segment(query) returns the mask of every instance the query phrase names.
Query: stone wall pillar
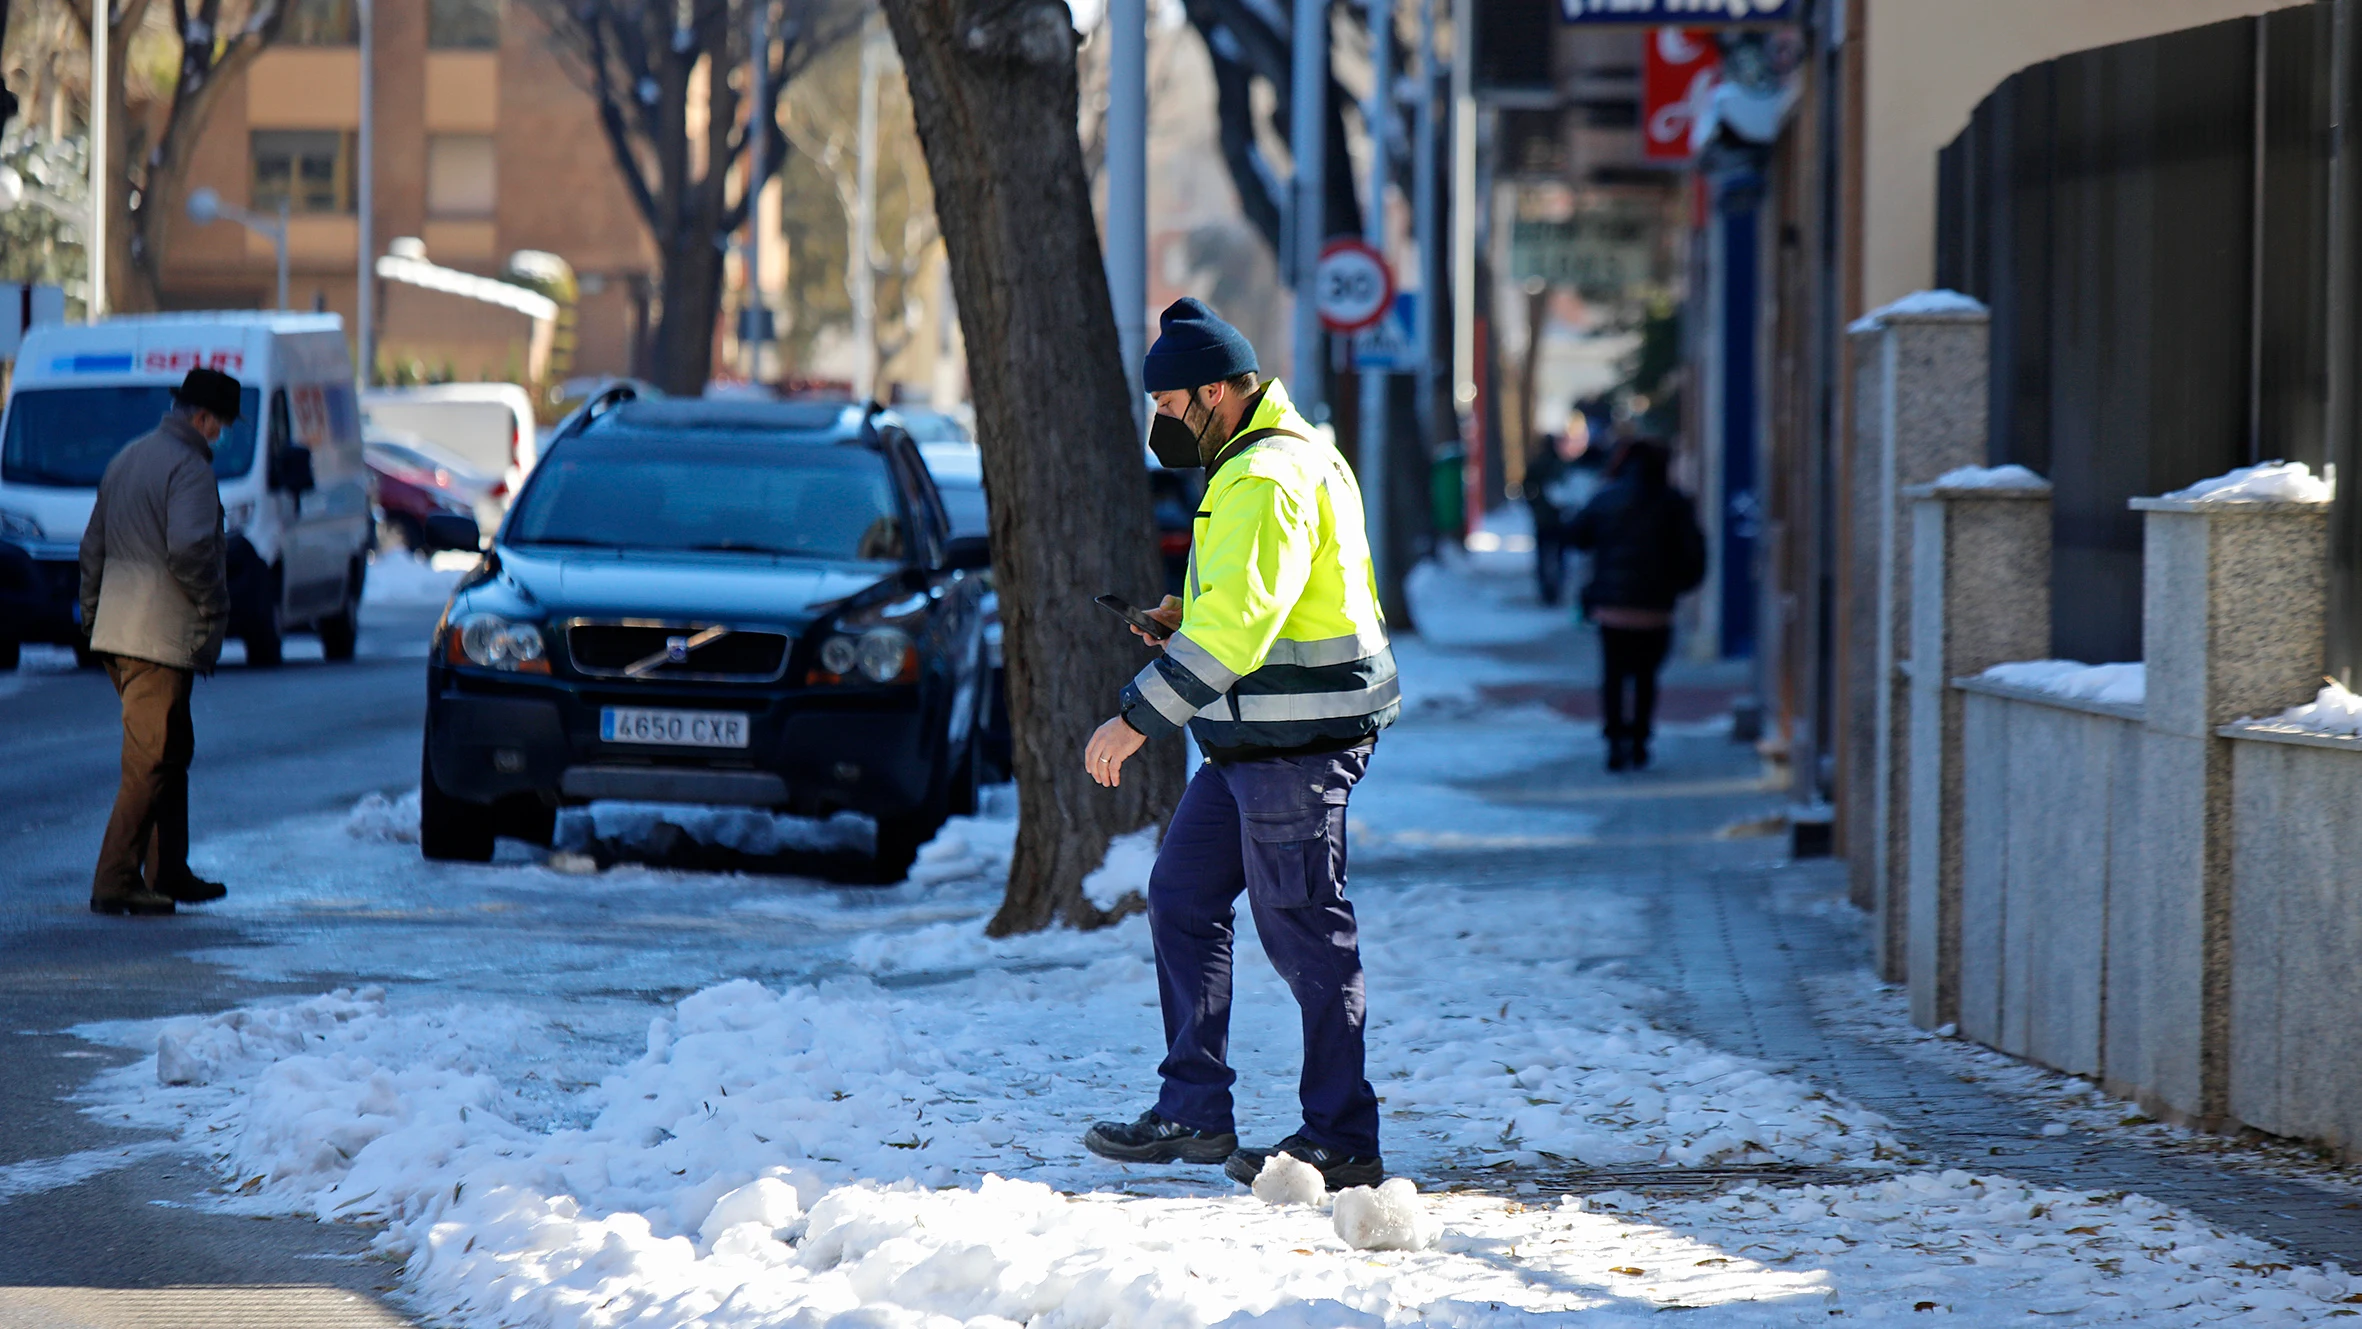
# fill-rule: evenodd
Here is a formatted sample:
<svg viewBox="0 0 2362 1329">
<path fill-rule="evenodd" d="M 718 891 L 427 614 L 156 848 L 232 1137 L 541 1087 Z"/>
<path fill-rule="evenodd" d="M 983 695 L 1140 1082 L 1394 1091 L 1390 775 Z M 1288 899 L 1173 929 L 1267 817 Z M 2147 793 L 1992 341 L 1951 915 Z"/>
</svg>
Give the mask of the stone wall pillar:
<svg viewBox="0 0 2362 1329">
<path fill-rule="evenodd" d="M 2328 505 L 2285 502 L 2202 502 L 2137 498 L 2130 506 L 2145 514 L 2143 640 L 2147 691 L 2137 807 L 2142 825 L 2116 828 L 2145 860 L 2110 901 L 2103 1083 L 2164 1117 L 2205 1127 L 2223 1121 L 2228 1104 L 2233 829 L 2230 743 L 2216 731 L 2243 716 L 2268 716 L 2311 699 L 2320 687 L 2325 658 Z"/>
<path fill-rule="evenodd" d="M 1850 331 L 1856 378 L 1841 601 L 1845 618 L 1839 813 L 1855 898 L 1873 910 L 1880 968 L 1888 981 L 1903 981 L 1907 950 L 1906 733 L 1909 709 L 1902 666 L 1909 652 L 1912 539 L 1904 491 L 1959 467 L 1983 464 L 1987 457 L 1988 317 L 1982 306 L 1965 296 L 1938 291 L 1908 298 L 1854 324 Z"/>
<path fill-rule="evenodd" d="M 1912 503 L 1907 769 L 1906 971 L 1913 1022 L 1930 1030 L 1960 1019 L 1963 768 L 1962 719 L 1966 700 L 1950 681 L 2007 661 L 2041 658 L 2050 641 L 2051 487 L 2046 483 L 2014 488 L 1909 487 L 1903 496 Z"/>
</svg>

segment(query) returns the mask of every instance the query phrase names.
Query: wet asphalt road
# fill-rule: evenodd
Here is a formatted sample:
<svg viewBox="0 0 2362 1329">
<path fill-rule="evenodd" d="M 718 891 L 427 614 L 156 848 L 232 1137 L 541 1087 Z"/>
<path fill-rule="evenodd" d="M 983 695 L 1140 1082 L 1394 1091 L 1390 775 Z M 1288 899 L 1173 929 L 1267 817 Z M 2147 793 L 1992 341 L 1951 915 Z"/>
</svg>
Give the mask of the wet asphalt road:
<svg viewBox="0 0 2362 1329">
<path fill-rule="evenodd" d="M 97 1050 L 62 1031 L 90 1019 L 141 1019 L 220 1010 L 271 990 L 186 958 L 191 951 L 238 943 L 236 930 L 189 909 L 173 919 L 106 919 L 87 913 L 88 877 L 117 779 L 119 738 L 115 697 L 100 671 L 58 672 L 54 655 L 0 681 L 0 1285 L 0 1324 L 38 1326 L 169 1324 L 378 1325 L 402 1322 L 365 1295 L 392 1282 L 392 1269 L 365 1258 L 365 1233 L 335 1226 L 223 1216 L 181 1207 L 212 1180 L 200 1160 L 168 1154 L 56 1189 L 42 1184 L 46 1163 L 84 1150 L 119 1149 L 141 1138 L 92 1123 L 64 1098 L 120 1053 Z M 191 831 L 196 839 L 346 806 L 368 791 L 400 791 L 415 784 L 424 699 L 422 658 L 435 607 L 370 606 L 355 662 L 324 664 L 308 641 L 290 641 L 290 663 L 268 672 L 227 665 L 195 688 Z"/>
</svg>

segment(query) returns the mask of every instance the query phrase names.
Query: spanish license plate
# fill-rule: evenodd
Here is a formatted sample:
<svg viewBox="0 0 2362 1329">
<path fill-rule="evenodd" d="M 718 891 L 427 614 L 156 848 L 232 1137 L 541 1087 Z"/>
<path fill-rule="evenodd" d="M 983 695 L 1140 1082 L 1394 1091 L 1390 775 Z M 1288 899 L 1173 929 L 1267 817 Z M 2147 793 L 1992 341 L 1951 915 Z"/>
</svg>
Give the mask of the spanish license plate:
<svg viewBox="0 0 2362 1329">
<path fill-rule="evenodd" d="M 749 746 L 749 717 L 743 712 L 713 712 L 644 708 L 604 707 L 601 714 L 601 740 L 616 743 L 719 748 L 745 748 Z"/>
</svg>

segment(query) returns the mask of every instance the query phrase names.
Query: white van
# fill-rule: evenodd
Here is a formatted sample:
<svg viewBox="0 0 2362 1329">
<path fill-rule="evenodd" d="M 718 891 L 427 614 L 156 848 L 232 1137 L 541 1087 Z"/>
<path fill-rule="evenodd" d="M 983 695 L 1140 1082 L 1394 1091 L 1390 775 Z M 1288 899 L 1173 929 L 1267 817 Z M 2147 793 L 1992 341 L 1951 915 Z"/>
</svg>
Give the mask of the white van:
<svg viewBox="0 0 2362 1329">
<path fill-rule="evenodd" d="M 240 419 L 217 440 L 214 463 L 225 511 L 231 596 L 230 635 L 244 640 L 250 665 L 278 664 L 285 631 L 314 629 L 329 659 L 351 658 L 373 526 L 354 374 L 338 315 L 226 311 L 121 317 L 90 325 L 43 325 L 25 334 L 0 431 L 0 563 L 0 581 L 25 586 L 26 594 L 0 596 L 0 661 L 22 640 L 78 645 L 78 547 L 104 469 L 123 446 L 156 427 L 188 369 L 204 366 L 230 373 L 243 385 Z"/>
<path fill-rule="evenodd" d="M 523 387 L 502 381 L 366 389 L 361 398 L 366 421 L 380 428 L 414 434 L 457 456 L 478 472 L 499 482 L 492 496 L 503 503 L 517 492 L 537 461 L 537 431 L 532 399 Z"/>
</svg>

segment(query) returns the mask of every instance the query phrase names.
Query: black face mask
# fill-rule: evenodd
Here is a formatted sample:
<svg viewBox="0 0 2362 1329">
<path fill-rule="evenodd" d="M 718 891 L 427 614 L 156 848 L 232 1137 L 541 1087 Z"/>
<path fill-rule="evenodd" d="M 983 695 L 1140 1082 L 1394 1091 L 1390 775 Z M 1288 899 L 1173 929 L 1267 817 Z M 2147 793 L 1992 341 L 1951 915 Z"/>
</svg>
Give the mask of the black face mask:
<svg viewBox="0 0 2362 1329">
<path fill-rule="evenodd" d="M 1206 427 L 1193 430 L 1184 420 L 1160 413 L 1154 417 L 1149 434 L 1149 447 L 1161 465 L 1170 469 L 1196 468 L 1205 464 L 1201 441 L 1205 428 L 1212 428 L 1212 415 L 1209 410 Z"/>
<path fill-rule="evenodd" d="M 1183 421 L 1158 412 L 1152 419 L 1148 440 L 1149 447 L 1159 464 L 1169 469 L 1194 468 L 1203 464 L 1197 448 L 1196 436 Z"/>
</svg>

